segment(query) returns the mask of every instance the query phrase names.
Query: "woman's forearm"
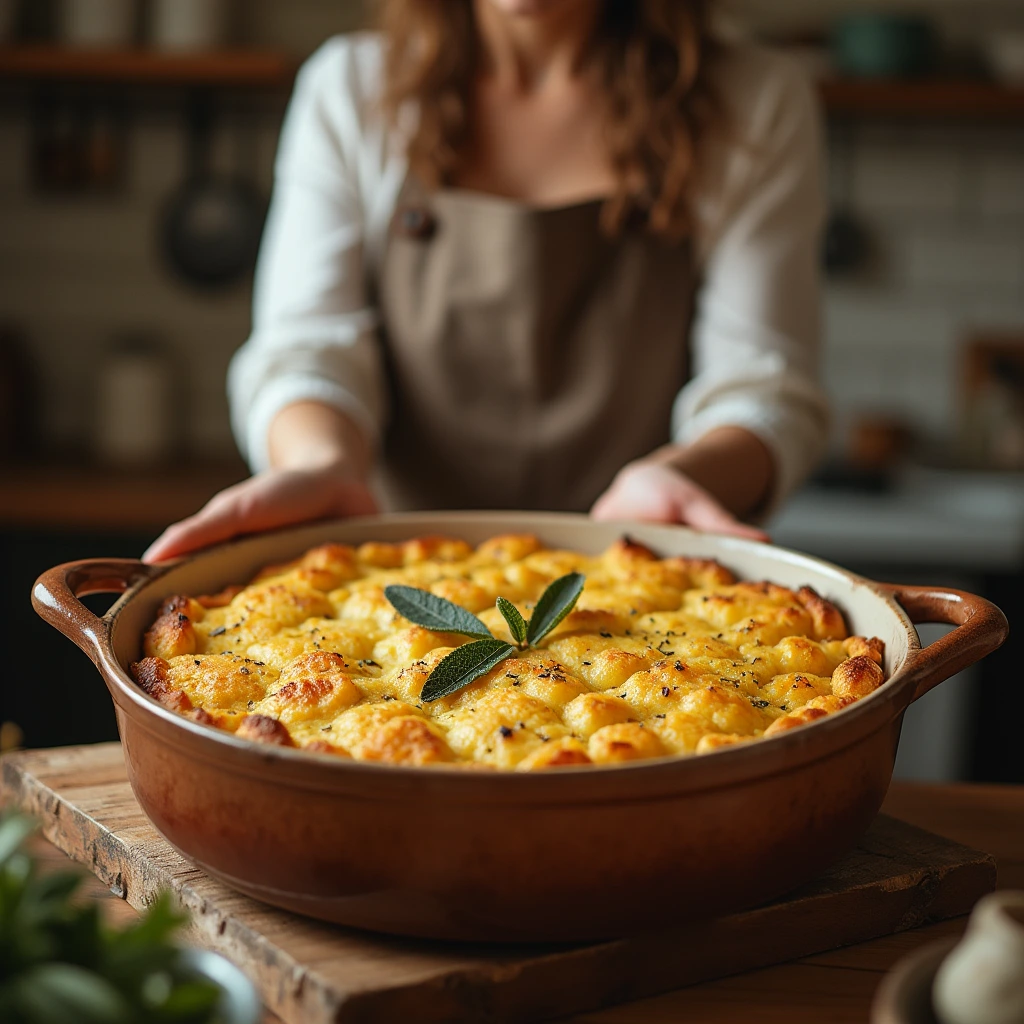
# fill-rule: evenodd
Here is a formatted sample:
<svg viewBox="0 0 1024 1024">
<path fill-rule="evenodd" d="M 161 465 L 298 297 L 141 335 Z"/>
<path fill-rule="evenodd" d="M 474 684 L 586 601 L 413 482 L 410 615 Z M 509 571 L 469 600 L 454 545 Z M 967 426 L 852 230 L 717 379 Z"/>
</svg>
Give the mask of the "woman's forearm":
<svg viewBox="0 0 1024 1024">
<path fill-rule="evenodd" d="M 676 469 L 713 495 L 722 505 L 736 516 L 743 517 L 753 513 L 768 500 L 775 482 L 774 459 L 769 449 L 758 436 L 743 427 L 725 426 L 709 432 L 690 445 L 668 445 L 654 452 L 646 461 Z"/>
<path fill-rule="evenodd" d="M 273 419 L 269 430 L 268 445 L 271 467 L 281 469 L 314 469 L 335 465 L 360 480 L 365 480 L 371 467 L 372 451 L 363 434 L 349 417 L 334 407 L 315 401 L 303 401 L 286 406 Z"/>
</svg>

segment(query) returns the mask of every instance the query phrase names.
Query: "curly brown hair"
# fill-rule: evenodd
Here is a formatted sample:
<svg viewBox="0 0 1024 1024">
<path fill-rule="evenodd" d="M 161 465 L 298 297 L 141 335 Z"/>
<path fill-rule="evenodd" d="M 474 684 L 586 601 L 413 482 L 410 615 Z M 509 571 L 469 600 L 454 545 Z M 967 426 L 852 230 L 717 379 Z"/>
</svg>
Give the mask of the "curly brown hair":
<svg viewBox="0 0 1024 1024">
<path fill-rule="evenodd" d="M 708 0 L 604 0 L 586 67 L 597 76 L 607 97 L 606 141 L 618 188 L 603 206 L 602 223 L 608 233 L 618 232 L 630 217 L 640 217 L 653 232 L 671 238 L 687 237 L 692 227 L 691 205 L 699 137 L 712 107 L 708 68 L 713 48 L 708 29 Z M 420 113 L 407 150 L 411 170 L 431 188 L 452 182 L 469 141 L 469 103 L 480 57 L 472 0 L 380 0 L 380 24 L 388 39 L 384 105 L 393 122 L 411 100 Z"/>
</svg>

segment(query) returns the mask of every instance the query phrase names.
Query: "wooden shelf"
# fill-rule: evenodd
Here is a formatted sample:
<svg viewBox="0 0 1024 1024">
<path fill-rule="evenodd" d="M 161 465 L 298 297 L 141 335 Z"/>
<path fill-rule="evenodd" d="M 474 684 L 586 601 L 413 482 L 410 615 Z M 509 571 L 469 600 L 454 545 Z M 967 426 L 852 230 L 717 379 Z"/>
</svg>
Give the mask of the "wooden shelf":
<svg viewBox="0 0 1024 1024">
<path fill-rule="evenodd" d="M 0 468 L 0 528 L 78 530 L 123 530 L 155 533 L 171 523 L 195 512 L 218 491 L 244 478 L 248 474 L 241 461 L 221 464 L 204 464 L 129 472 L 84 466 L 46 465 L 7 467 Z"/>
<path fill-rule="evenodd" d="M 292 84 L 299 62 L 290 55 L 271 51 L 237 50 L 190 54 L 167 53 L 142 49 L 109 51 L 66 48 L 55 46 L 0 46 L 0 79 L 31 81 L 62 81 L 117 83 L 172 86 L 288 89 Z"/>
<path fill-rule="evenodd" d="M 1024 86 L 1012 87 L 991 81 L 968 79 L 927 78 L 908 80 L 887 80 L 836 78 L 820 81 L 819 88 L 824 104 L 829 114 L 834 116 L 926 119 L 963 118 L 994 120 L 1024 120 Z"/>
<path fill-rule="evenodd" d="M 299 62 L 294 56 L 280 52 L 239 49 L 197 54 L 176 54 L 144 49 L 118 50 L 86 50 L 47 45 L 0 46 L 0 80 L 92 82 L 189 87 L 262 88 L 285 90 L 291 87 Z M 830 115 L 857 117 L 1024 119 L 1024 86 L 1012 87 L 987 80 L 939 78 L 904 80 L 833 78 L 818 83 L 824 103 Z"/>
</svg>

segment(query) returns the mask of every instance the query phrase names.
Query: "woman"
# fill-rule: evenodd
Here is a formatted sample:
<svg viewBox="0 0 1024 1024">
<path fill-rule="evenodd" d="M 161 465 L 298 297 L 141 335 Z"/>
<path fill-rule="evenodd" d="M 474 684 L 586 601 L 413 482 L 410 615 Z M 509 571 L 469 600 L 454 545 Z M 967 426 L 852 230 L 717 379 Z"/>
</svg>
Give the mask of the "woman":
<svg viewBox="0 0 1024 1024">
<path fill-rule="evenodd" d="M 639 518 L 755 537 L 763 534 L 742 522 L 776 504 L 811 468 L 825 438 L 827 413 L 814 377 L 818 326 L 818 234 L 822 215 L 817 114 L 810 89 L 785 60 L 753 47 L 726 46 L 710 36 L 706 0 L 384 0 L 383 34 L 334 39 L 310 59 L 299 77 L 281 141 L 275 192 L 258 268 L 253 335 L 232 361 L 229 386 L 236 437 L 256 474 L 167 531 L 147 554 L 160 560 L 240 534 L 318 518 L 371 513 L 379 506 L 590 509 L 597 518 Z"/>
</svg>

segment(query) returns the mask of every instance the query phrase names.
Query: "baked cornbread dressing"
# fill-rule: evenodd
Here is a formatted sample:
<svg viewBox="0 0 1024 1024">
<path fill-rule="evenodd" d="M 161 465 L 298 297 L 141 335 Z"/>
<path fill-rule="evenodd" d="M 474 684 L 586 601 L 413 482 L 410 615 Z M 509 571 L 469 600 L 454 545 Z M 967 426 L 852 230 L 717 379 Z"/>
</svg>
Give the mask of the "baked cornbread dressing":
<svg viewBox="0 0 1024 1024">
<path fill-rule="evenodd" d="M 493 537 L 475 549 L 457 538 L 425 537 L 399 544 L 323 545 L 290 564 L 265 568 L 253 583 L 211 596 L 170 598 L 145 636 L 145 658 L 131 666 L 135 680 L 150 696 L 182 715 L 258 743 L 292 746 L 342 757 L 404 765 L 448 763 L 496 769 L 529 770 L 704 753 L 802 726 L 856 702 L 884 682 L 882 641 L 849 635 L 841 612 L 808 587 L 795 591 L 767 582 L 741 582 L 714 560 L 663 558 L 625 537 L 599 556 L 546 548 L 532 535 Z M 511 639 L 494 601 L 501 595 L 515 603 L 526 618 L 549 582 L 569 572 L 583 572 L 587 582 L 574 611 L 534 650 L 519 651 L 462 690 L 430 703 L 420 700 L 423 684 L 442 657 L 470 638 L 426 630 L 399 616 L 384 595 L 384 587 L 395 582 L 431 591 L 475 613 L 498 638 Z"/>
</svg>

